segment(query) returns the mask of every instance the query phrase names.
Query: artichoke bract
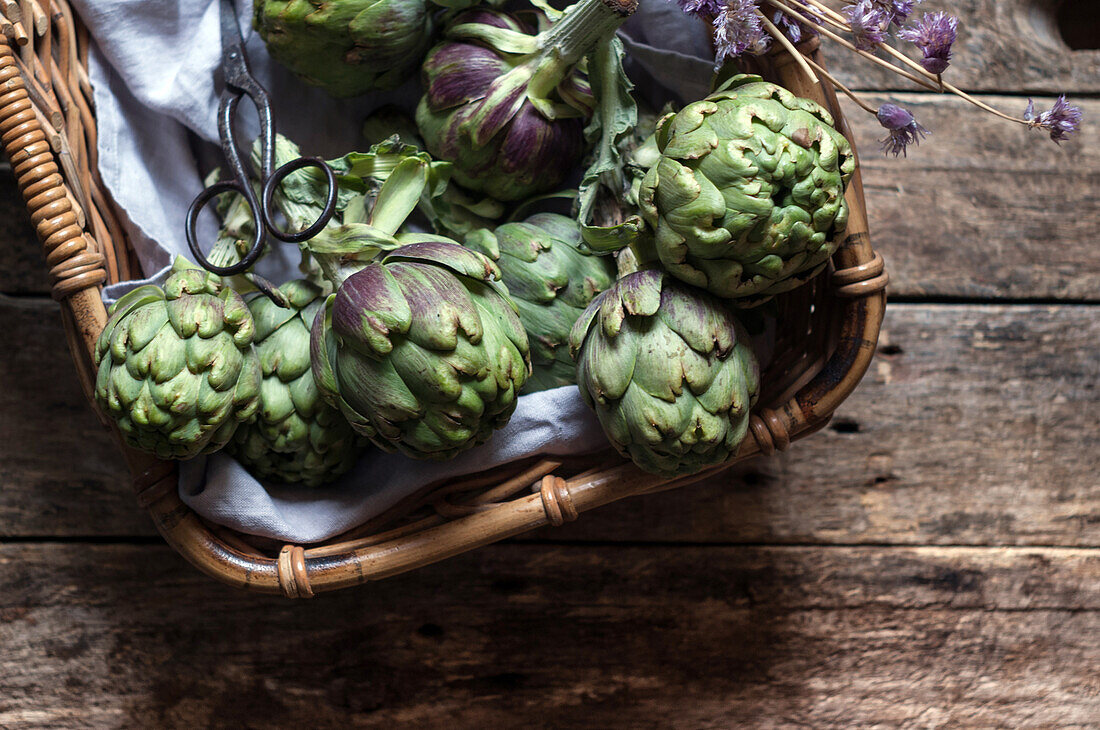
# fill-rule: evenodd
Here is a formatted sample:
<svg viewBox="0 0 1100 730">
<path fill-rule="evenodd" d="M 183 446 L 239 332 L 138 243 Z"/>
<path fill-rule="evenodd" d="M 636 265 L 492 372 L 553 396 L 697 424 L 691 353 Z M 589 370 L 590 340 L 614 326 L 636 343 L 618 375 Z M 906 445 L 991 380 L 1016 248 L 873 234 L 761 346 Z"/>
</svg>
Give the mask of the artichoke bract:
<svg viewBox="0 0 1100 730">
<path fill-rule="evenodd" d="M 848 141 L 834 128 L 832 117 L 821 106 L 755 76 L 735 76 L 707 99 L 692 103 L 660 124 L 657 136 L 661 156 L 644 177 L 640 197 L 643 217 L 652 230 L 657 254 L 668 271 L 684 281 L 748 307 L 796 287 L 820 272 L 836 249 L 849 217 L 844 192 L 856 162 Z"/>
<path fill-rule="evenodd" d="M 243 299 L 216 276 L 195 268 L 180 258 L 162 288 L 148 284 L 120 297 L 97 343 L 95 400 L 104 413 L 114 419 L 128 445 L 156 454 L 160 458 L 184 459 L 216 451 L 226 445 L 240 423 L 253 417 L 259 406 L 261 369 L 252 347 L 255 327 L 251 313 Z"/>
<path fill-rule="evenodd" d="M 311 343 L 314 376 L 325 397 L 341 411 L 354 428 L 386 451 L 398 450 L 415 458 L 444 459 L 484 441 L 510 418 L 529 369 L 528 340 L 511 301 L 499 282 L 499 270 L 487 257 L 439 237 L 424 235 L 423 239 L 394 249 L 347 278 L 314 320 Z"/>
<path fill-rule="evenodd" d="M 747 433 L 751 408 L 759 390 L 759 368 L 746 331 L 723 302 L 705 292 L 686 285 L 659 269 L 646 269 L 626 275 L 594 300 L 574 326 L 569 343 L 577 363 L 578 386 L 585 402 L 594 409 L 607 436 L 616 449 L 645 471 L 667 476 L 690 474 L 730 459 Z"/>
<path fill-rule="evenodd" d="M 568 340 L 572 326 L 595 296 L 615 282 L 616 271 L 614 257 L 596 256 L 582 252 L 580 228 L 576 221 L 563 215 L 541 213 L 528 217 L 525 221 L 502 224 L 493 231 L 482 229 L 467 236 L 466 245 L 487 255 L 497 263 L 502 273 L 502 279 L 519 310 L 520 319 L 530 339 L 532 372 L 524 392 L 533 392 L 576 383 L 576 368 L 569 353 Z"/>
<path fill-rule="evenodd" d="M 352 467 L 364 444 L 340 413 L 323 399 L 315 383 L 310 361 L 310 329 L 316 314 L 324 305 L 323 289 L 305 280 L 293 280 L 279 287 L 287 306 L 280 307 L 267 297 L 255 296 L 248 301 L 256 326 L 254 347 L 262 370 L 261 406 L 254 421 L 239 426 L 226 450 L 258 477 L 315 487 L 330 482 Z"/>
<path fill-rule="evenodd" d="M 504 201 L 518 200 L 558 187 L 580 162 L 585 147 L 584 126 L 595 104 L 585 76 L 576 68 L 586 54 L 604 38 L 610 37 L 635 8 L 638 0 L 581 0 L 539 35 L 513 15 L 480 7 L 460 14 L 446 27 L 445 40 L 430 51 L 421 69 L 426 92 L 417 109 L 416 122 L 428 150 L 436 157 L 455 163 L 454 179 L 465 187 Z"/>
<path fill-rule="evenodd" d="M 255 0 L 253 25 L 265 42 L 272 57 L 289 68 L 307 83 L 321 87 L 335 97 L 355 96 L 369 91 L 394 89 L 413 76 L 428 46 L 430 38 L 430 16 L 427 0 Z"/>
</svg>

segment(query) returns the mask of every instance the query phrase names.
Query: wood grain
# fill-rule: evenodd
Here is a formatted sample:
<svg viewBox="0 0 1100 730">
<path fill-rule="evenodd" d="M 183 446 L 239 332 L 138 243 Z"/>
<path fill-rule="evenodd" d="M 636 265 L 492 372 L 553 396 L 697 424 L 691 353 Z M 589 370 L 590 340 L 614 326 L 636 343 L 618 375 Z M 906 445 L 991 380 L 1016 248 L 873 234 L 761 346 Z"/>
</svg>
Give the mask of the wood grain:
<svg viewBox="0 0 1100 730">
<path fill-rule="evenodd" d="M 1100 545 L 1100 453 L 1096 449 L 1096 408 L 1100 401 L 1100 319 L 1090 306 L 893 305 L 888 310 L 880 355 L 867 378 L 840 410 L 830 428 L 794 446 L 787 454 L 753 463 L 736 478 L 727 476 L 671 493 L 630 500 L 584 515 L 578 522 L 540 535 L 554 540 L 815 543 Z M 0 536 L 149 535 L 152 527 L 133 502 L 127 476 L 108 437 L 84 403 L 61 340 L 59 319 L 51 302 L 0 299 L 0 326 L 27 345 L 0 358 L 0 413 L 23 415 L 0 421 Z"/>
<path fill-rule="evenodd" d="M 793 446 L 787 454 L 760 462 L 738 483 L 720 478 L 682 491 L 627 502 L 593 513 L 557 532 L 564 538 L 697 540 L 723 542 L 1100 545 L 1100 453 L 1097 449 L 1097 407 L 1100 403 L 1100 318 L 1091 306 L 960 306 L 894 305 L 888 308 L 879 354 L 866 379 L 838 411 L 829 428 Z"/>
<path fill-rule="evenodd" d="M 129 486 L 130 480 L 118 450 L 84 399 L 65 340 L 59 307 L 50 299 L 0 297 L 0 330 L 18 346 L 6 348 L 0 363 L 0 537 L 38 535 L 57 536 L 151 534 L 151 522 L 135 503 Z"/>
<path fill-rule="evenodd" d="M 240 594 L 197 575 L 163 547 L 11 544 L 0 551 L 0 727 L 431 727 L 640 728 L 816 727 L 1085 727 L 1100 715 L 1100 652 L 1093 638 L 1100 629 L 1100 556 L 1093 550 L 1009 549 L 602 548 L 519 545 L 491 547 L 406 576 L 298 604 Z"/>
<path fill-rule="evenodd" d="M 45 259 L 37 240 L 26 208 L 17 186 L 9 164 L 5 160 L 0 165 L 0 251 L 0 294 L 45 294 L 50 290 Z"/>
<path fill-rule="evenodd" d="M 891 100 L 908 108 L 933 134 L 904 159 L 884 158 L 877 143 L 885 134 L 875 119 L 850 103 L 844 107 L 861 154 L 872 241 L 885 258 L 891 277 L 890 295 L 910 298 L 937 297 L 995 300 L 1002 299 L 1100 300 L 1100 257 L 1096 256 L 1095 226 L 1100 217 L 1100 124 L 1089 121 L 1075 138 L 1056 146 L 1046 134 L 995 118 L 958 99 L 912 94 L 867 97 L 875 105 Z M 1006 111 L 1022 113 L 1024 100 L 1017 97 L 994 96 L 985 100 Z M 1100 120 L 1100 101 L 1081 101 L 1087 120 Z"/>
<path fill-rule="evenodd" d="M 943 10 L 959 18 L 959 38 L 955 45 L 951 66 L 945 74 L 946 79 L 960 88 L 992 93 L 1091 94 L 1100 91 L 1100 50 L 1070 50 L 1058 26 L 1057 11 L 1063 3 L 1052 0 L 925 0 L 913 16 L 918 18 L 924 12 Z M 827 40 L 823 45 L 829 68 L 847 85 L 861 89 L 909 90 L 911 83 L 856 56 Z M 1100 27 L 1096 27 L 1094 13 L 1090 25 L 1076 27 L 1076 31 L 1090 34 L 1093 39 L 1100 37 Z M 1090 0 L 1077 0 L 1083 12 Z M 1084 22 L 1086 12 L 1078 14 Z"/>
</svg>

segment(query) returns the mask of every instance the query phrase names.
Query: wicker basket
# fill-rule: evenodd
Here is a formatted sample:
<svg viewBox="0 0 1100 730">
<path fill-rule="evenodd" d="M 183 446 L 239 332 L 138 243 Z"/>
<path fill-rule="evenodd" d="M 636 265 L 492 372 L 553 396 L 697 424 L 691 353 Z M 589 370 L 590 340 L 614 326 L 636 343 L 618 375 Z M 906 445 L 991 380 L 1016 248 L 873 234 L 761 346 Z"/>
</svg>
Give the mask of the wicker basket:
<svg viewBox="0 0 1100 730">
<path fill-rule="evenodd" d="M 678 487 L 706 478 L 734 463 L 760 454 L 770 455 L 824 426 L 866 371 L 874 353 L 885 304 L 883 259 L 870 248 L 859 165 L 846 194 L 851 209 L 847 237 L 832 259 L 829 273 L 778 299 L 779 319 L 775 356 L 762 376 L 762 398 L 751 419 L 750 434 L 732 462 L 697 475 L 670 481 L 644 473 L 614 454 L 574 459 L 538 459 L 435 486 L 348 533 L 316 546 L 278 545 L 206 523 L 180 501 L 176 465 L 121 446 L 140 505 L 148 510 L 164 539 L 201 570 L 222 581 L 255 591 L 303 597 L 401 573 L 536 528 L 575 520 L 580 513 L 626 497 Z M 0 0 L 4 38 L 0 40 L 0 135 L 45 254 L 81 382 L 89 398 L 95 375 L 91 352 L 107 318 L 99 291 L 104 284 L 131 278 L 140 271 L 97 173 L 95 122 L 86 67 L 89 37 L 65 0 Z M 852 138 L 830 88 L 811 83 L 789 56 L 778 54 L 766 60 L 760 72 L 799 95 L 815 99 L 831 109 L 846 136 Z M 815 40 L 801 49 L 819 62 Z"/>
</svg>

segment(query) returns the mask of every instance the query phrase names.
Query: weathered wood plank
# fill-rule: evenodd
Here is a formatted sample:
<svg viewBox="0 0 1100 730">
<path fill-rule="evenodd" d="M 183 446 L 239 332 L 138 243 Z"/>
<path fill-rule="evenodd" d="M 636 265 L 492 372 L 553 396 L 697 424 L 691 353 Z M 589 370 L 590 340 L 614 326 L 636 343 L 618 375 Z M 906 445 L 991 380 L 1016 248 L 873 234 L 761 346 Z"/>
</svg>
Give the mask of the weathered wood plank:
<svg viewBox="0 0 1100 730">
<path fill-rule="evenodd" d="M 584 515 L 578 522 L 540 535 L 555 539 L 792 543 L 1011 544 L 1100 545 L 1100 457 L 1095 409 L 1100 402 L 1100 317 L 1091 306 L 973 306 L 895 305 L 889 307 L 881 352 L 868 377 L 840 411 L 831 428 L 793 446 L 788 454 L 751 464 L 739 478 L 723 477 L 675 492 L 631 500 Z M 124 469 L 117 464 L 113 444 L 84 403 L 66 354 L 52 303 L 2 299 L 0 325 L 24 346 L 8 352 L 0 361 L 0 536 L 151 534 L 151 526 L 133 503 Z"/>
<path fill-rule="evenodd" d="M 891 275 L 891 294 L 909 297 L 939 297 L 1096 300 L 1100 295 L 1100 260 L 1095 254 L 1095 221 L 1100 220 L 1100 125 L 1087 124 L 1076 138 L 1058 147 L 1045 134 L 997 119 L 957 99 L 898 94 L 892 100 L 909 108 L 934 134 L 909 153 L 908 159 L 885 158 L 877 149 L 884 132 L 873 117 L 851 104 L 845 105 L 861 155 L 871 232 L 875 247 L 884 255 Z M 988 97 L 988 102 L 1007 111 L 1022 111 L 1024 99 L 1009 97 Z M 1081 103 L 1090 118 L 1100 119 L 1100 101 Z M 867 98 L 876 106 L 891 97 L 872 95 Z"/>
<path fill-rule="evenodd" d="M 0 555 L 0 726 L 56 728 L 118 726 L 161 727 L 666 727 L 1085 727 L 1100 716 L 1100 652 L 1093 637 L 1100 628 L 1100 557 L 1092 550 L 628 548 L 496 546 L 411 575 L 295 605 L 283 599 L 251 597 L 212 583 L 163 548 L 128 546 L 7 545 Z"/>
<path fill-rule="evenodd" d="M 774 542 L 1100 545 L 1100 423 L 1096 414 L 1100 401 L 1100 317 L 1095 306 L 915 306 L 889 306 L 881 350 L 866 379 L 842 407 L 828 429 L 794 445 L 787 454 L 758 462 L 743 481 L 720 478 L 676 492 L 631 501 L 588 515 L 555 533 L 570 538 Z"/>
<path fill-rule="evenodd" d="M 1100 91 L 1100 50 L 1070 50 L 1058 26 L 1057 12 L 1063 3 L 1028 0 L 927 0 L 918 7 L 915 18 L 923 12 L 943 10 L 960 18 L 959 37 L 946 79 L 960 88 L 995 93 L 1089 94 Z M 829 65 L 846 85 L 861 89 L 911 89 L 912 84 L 828 41 L 822 43 Z M 1071 11 L 1067 15 L 1077 38 L 1100 38 L 1095 12 L 1089 13 L 1089 1 L 1077 0 L 1079 23 L 1074 23 L 1071 2 L 1064 3 Z"/>
<path fill-rule="evenodd" d="M 0 164 L 0 294 L 43 294 L 49 292 L 49 285 L 44 257 L 9 165 L 5 161 Z"/>
<path fill-rule="evenodd" d="M 51 299 L 0 297 L 0 329 L 10 343 L 0 359 L 0 535 L 92 535 L 151 534 L 150 520 L 136 507 L 120 454 L 85 400 L 65 341 L 59 308 Z"/>
</svg>

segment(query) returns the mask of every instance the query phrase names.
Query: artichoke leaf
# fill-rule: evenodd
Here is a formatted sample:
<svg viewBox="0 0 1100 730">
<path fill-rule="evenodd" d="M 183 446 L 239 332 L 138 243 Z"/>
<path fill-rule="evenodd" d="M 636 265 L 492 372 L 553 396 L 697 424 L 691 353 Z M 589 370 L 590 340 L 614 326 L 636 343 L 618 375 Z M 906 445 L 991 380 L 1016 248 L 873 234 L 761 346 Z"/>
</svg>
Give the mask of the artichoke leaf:
<svg viewBox="0 0 1100 730">
<path fill-rule="evenodd" d="M 370 216 L 370 222 L 373 227 L 390 235 L 394 235 L 417 206 L 422 194 L 428 185 L 428 164 L 418 157 L 409 157 L 400 161 L 394 168 L 381 187 Z"/>
<path fill-rule="evenodd" d="M 594 148 L 594 155 L 583 174 L 577 201 L 577 219 L 581 222 L 583 240 L 590 249 L 597 252 L 612 252 L 630 245 L 644 230 L 644 223 L 637 214 L 625 215 L 630 208 L 624 201 L 631 186 L 627 179 L 620 147 L 634 133 L 638 119 L 637 107 L 631 94 L 633 84 L 626 75 L 622 65 L 625 52 L 621 39 L 613 38 L 602 40 L 588 57 L 589 80 L 597 103 L 591 120 L 585 130 L 585 138 Z M 619 217 L 617 213 L 597 215 L 597 211 L 616 208 L 624 218 L 620 221 L 602 219 Z"/>
</svg>

